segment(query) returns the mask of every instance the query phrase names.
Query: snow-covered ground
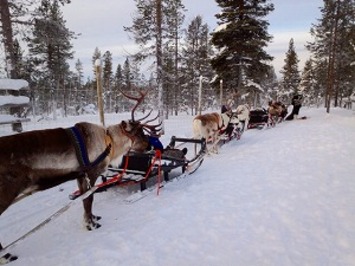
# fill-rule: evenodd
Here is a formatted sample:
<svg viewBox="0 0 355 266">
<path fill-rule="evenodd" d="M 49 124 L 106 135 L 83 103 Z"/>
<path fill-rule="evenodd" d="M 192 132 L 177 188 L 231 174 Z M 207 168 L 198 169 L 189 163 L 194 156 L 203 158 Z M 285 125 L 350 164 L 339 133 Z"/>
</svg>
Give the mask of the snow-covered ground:
<svg viewBox="0 0 355 266">
<path fill-rule="evenodd" d="M 69 210 L 9 250 L 19 256 L 18 260 L 8 265 L 17 266 L 79 265 L 104 266 L 110 265 L 149 266 L 202 265 L 206 266 L 235 265 L 355 265 L 355 112 L 342 109 L 332 109 L 329 115 L 322 109 L 302 109 L 300 114 L 312 117 L 309 119 L 282 123 L 271 129 L 257 130 L 247 130 L 239 141 L 232 141 L 221 148 L 219 154 L 207 157 L 199 170 L 194 174 L 167 184 L 160 192 L 159 197 L 154 193 L 132 204 L 127 204 L 123 199 L 129 195 L 126 189 L 116 188 L 95 195 L 94 213 L 103 216 L 100 229 L 89 232 L 82 227 L 82 202 L 72 201 Z M 0 218 L 0 241 L 5 246 L 69 202 L 68 194 L 77 188 L 75 182 L 69 182 L 52 189 L 38 193 L 11 206 Z M 166 124 L 166 136 L 162 139 L 165 144 L 171 136 L 191 137 L 191 116 L 182 116 L 169 119 Z M 38 127 L 72 126 L 74 119 L 67 119 L 51 125 L 26 123 L 23 129 L 28 130 Z M 106 123 L 120 122 L 121 117 L 109 115 Z M 0 135 L 8 134 L 3 126 Z M 93 122 L 99 122 L 96 116 Z"/>
</svg>

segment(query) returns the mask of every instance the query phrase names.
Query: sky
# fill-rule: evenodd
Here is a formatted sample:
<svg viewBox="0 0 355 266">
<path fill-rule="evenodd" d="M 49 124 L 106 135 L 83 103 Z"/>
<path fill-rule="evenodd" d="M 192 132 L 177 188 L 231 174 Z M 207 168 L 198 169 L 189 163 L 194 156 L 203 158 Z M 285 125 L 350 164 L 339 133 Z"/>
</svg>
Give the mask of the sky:
<svg viewBox="0 0 355 266">
<path fill-rule="evenodd" d="M 222 146 L 217 154 L 207 156 L 199 169 L 193 174 L 164 185 L 157 197 L 157 188 L 153 186 L 150 194 L 135 203 L 127 203 L 126 198 L 132 198 L 132 187 L 110 188 L 105 192 L 95 194 L 93 213 L 102 216 L 100 229 L 89 232 L 84 229 L 82 221 L 83 208 L 80 201 L 70 201 L 67 196 L 76 190 L 76 182 L 72 181 L 30 196 L 11 206 L 0 217 L 0 241 L 5 246 L 44 220 L 64 206 L 68 206 L 68 210 L 34 233 L 7 251 L 19 256 L 18 260 L 7 265 L 12 266 L 105 266 L 109 265 L 132 266 L 242 266 L 247 265 L 270 266 L 278 265 L 287 266 L 303 265 L 318 266 L 328 265 L 337 266 L 353 266 L 355 261 L 355 163 L 355 111 L 332 107 L 328 115 L 323 108 L 316 109 L 301 107 L 300 116 L 308 116 L 306 120 L 287 121 L 268 129 L 252 129 L 245 131 L 240 140 L 234 140 Z M 166 146 L 171 136 L 192 137 L 192 116 L 181 115 L 166 120 L 166 134 L 161 140 Z M 99 122 L 99 115 L 60 118 L 56 121 L 45 121 L 24 123 L 24 129 L 29 130 L 62 126 L 71 126 L 78 121 Z M 107 125 L 129 117 L 128 114 L 106 114 Z M 0 136 L 12 133 L 9 127 L 0 127 Z M 191 148 L 189 152 L 187 156 L 191 158 Z M 181 169 L 175 169 L 178 175 Z"/>
<path fill-rule="evenodd" d="M 79 58 L 83 63 L 85 76 L 92 75 L 93 71 L 91 60 L 93 54 L 96 47 L 103 53 L 108 50 L 113 53 L 114 70 L 118 64 L 122 64 L 127 56 L 137 50 L 134 42 L 123 29 L 124 26 L 132 26 L 132 18 L 136 9 L 134 0 L 120 1 L 104 0 L 99 1 L 93 0 L 73 0 L 71 4 L 65 6 L 63 9 L 64 18 L 67 22 L 67 27 L 74 32 L 82 34 L 77 39 L 73 41 L 74 45 L 75 57 L 71 65 Z M 278 76 L 281 69 L 284 64 L 285 55 L 288 49 L 290 39 L 294 38 L 295 48 L 300 60 L 299 69 L 301 72 L 305 60 L 310 56 L 304 47 L 307 41 L 311 41 L 309 31 L 312 23 L 316 23 L 320 16 L 319 8 L 323 5 L 323 0 L 272 0 L 276 9 L 266 17 L 270 21 L 269 33 L 274 36 L 273 42 L 266 49 L 270 54 L 275 57 L 273 64 Z M 203 5 L 200 0 L 187 0 L 182 2 L 188 10 L 186 14 L 186 23 L 188 24 L 195 16 L 202 15 L 204 22 L 208 23 L 211 31 L 217 26 L 217 20 L 214 15 L 221 11 L 217 4 L 214 0 L 203 0 Z"/>
</svg>

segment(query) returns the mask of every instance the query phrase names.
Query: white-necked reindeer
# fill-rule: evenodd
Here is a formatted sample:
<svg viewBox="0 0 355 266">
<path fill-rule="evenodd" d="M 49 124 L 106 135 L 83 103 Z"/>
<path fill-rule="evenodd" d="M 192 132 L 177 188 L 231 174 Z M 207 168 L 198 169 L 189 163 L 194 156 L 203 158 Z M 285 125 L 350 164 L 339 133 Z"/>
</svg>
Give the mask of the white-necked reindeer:
<svg viewBox="0 0 355 266">
<path fill-rule="evenodd" d="M 213 152 L 218 153 L 218 143 L 220 139 L 220 131 L 226 129 L 230 120 L 230 116 L 226 113 L 220 114 L 216 112 L 212 112 L 214 113 L 209 113 L 196 116 L 193 121 L 193 138 L 198 139 L 204 138 L 210 147 L 207 147 L 207 152 L 209 153 Z M 195 152 L 196 154 L 196 149 Z"/>
</svg>

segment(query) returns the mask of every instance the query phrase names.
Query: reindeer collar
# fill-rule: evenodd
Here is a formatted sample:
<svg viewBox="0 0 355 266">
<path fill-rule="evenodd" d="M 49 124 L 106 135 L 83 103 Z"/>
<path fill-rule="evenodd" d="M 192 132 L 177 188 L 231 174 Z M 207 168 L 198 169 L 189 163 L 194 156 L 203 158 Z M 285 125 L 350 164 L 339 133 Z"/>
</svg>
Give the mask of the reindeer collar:
<svg viewBox="0 0 355 266">
<path fill-rule="evenodd" d="M 83 168 L 84 172 L 88 172 L 89 171 L 96 166 L 101 162 L 110 154 L 112 145 L 109 143 L 105 150 L 92 162 L 90 162 L 88 155 L 87 149 L 83 139 L 82 134 L 78 127 L 75 126 L 67 129 L 66 130 L 75 148 L 76 152 L 77 158 L 81 167 Z"/>
<path fill-rule="evenodd" d="M 121 122 L 120 126 L 119 126 L 123 134 L 130 139 L 132 143 L 134 143 L 134 139 L 135 140 L 133 136 L 127 133 L 127 132 L 124 127 L 122 123 Z"/>
</svg>

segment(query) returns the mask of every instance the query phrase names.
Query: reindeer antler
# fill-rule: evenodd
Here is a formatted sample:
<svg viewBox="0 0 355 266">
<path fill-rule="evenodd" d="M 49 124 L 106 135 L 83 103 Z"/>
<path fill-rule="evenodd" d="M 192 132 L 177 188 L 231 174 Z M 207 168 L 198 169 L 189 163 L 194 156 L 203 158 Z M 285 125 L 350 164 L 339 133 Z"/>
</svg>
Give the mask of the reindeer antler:
<svg viewBox="0 0 355 266">
<path fill-rule="evenodd" d="M 134 113 L 136 109 L 143 101 L 145 97 L 149 90 L 145 91 L 146 92 L 139 91 L 140 97 L 135 97 L 127 94 L 121 90 L 120 91 L 126 98 L 137 101 L 137 102 L 133 108 L 131 112 L 131 117 L 132 121 L 136 121 L 134 117 Z M 143 119 L 139 119 L 137 122 L 141 121 Z M 145 117 L 147 117 L 150 115 L 148 114 L 149 115 Z"/>
<path fill-rule="evenodd" d="M 147 115 L 146 115 L 142 118 L 135 120 L 134 115 L 134 113 L 137 107 L 141 104 L 149 90 L 148 90 L 144 92 L 140 91 L 139 94 L 141 95 L 136 97 L 129 95 L 124 92 L 120 90 L 120 91 L 126 98 L 137 101 L 136 105 L 133 108 L 131 112 L 131 117 L 133 122 L 142 122 L 142 121 L 150 116 L 153 110 L 153 109 L 150 110 Z M 142 127 L 148 134 L 153 135 L 158 135 L 159 133 L 157 132 L 161 131 L 161 128 L 162 122 L 152 125 L 148 125 L 148 123 L 155 121 L 159 116 L 159 112 L 158 114 L 155 118 L 151 119 L 148 120 L 141 124 Z"/>
</svg>

